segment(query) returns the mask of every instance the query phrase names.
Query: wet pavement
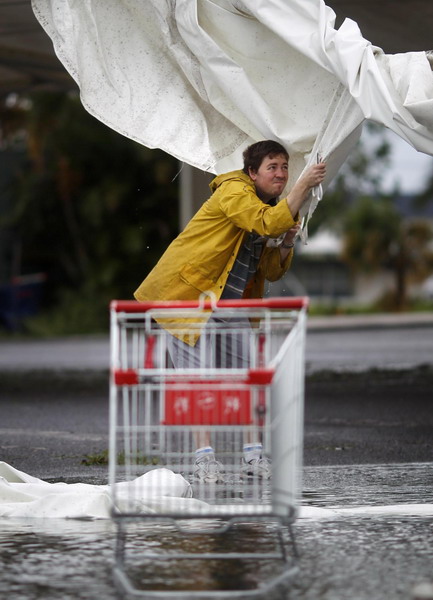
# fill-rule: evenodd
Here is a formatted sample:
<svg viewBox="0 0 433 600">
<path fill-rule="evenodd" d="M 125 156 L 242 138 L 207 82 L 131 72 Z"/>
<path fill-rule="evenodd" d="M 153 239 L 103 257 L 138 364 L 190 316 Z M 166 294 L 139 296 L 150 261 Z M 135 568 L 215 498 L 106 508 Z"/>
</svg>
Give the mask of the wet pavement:
<svg viewBox="0 0 433 600">
<path fill-rule="evenodd" d="M 341 507 L 432 502 L 433 481 L 433 320 L 429 314 L 398 319 L 356 318 L 310 319 L 307 334 L 303 503 L 317 507 Z M 107 465 L 84 464 L 83 459 L 100 455 L 108 446 L 108 337 L 29 341 L 0 341 L 0 459 L 37 477 L 54 481 L 106 483 Z M 432 517 L 347 515 L 343 518 L 297 520 L 295 530 L 301 555 L 299 574 L 290 587 L 274 597 L 289 600 L 411 600 L 415 586 L 423 581 L 432 581 L 433 552 L 432 547 L 433 521 Z M 3 520 L 0 529 L 0 596 L 31 600 L 117 598 L 111 575 L 115 536 L 112 522 L 35 523 Z M 164 562 L 142 566 L 138 553 L 133 560 L 132 569 L 140 586 L 154 579 L 159 586 L 170 588 L 177 576 L 180 587 L 188 585 L 195 574 L 176 564 L 166 567 Z M 230 577 L 248 588 L 276 565 L 253 564 L 250 569 L 232 565 L 224 567 L 222 579 L 215 568 L 196 575 L 206 589 L 221 590 Z M 151 547 L 174 543 L 171 532 L 146 538 L 137 529 L 130 544 L 139 550 L 144 539 Z M 266 531 L 256 535 L 267 544 L 271 541 Z M 207 539 L 199 541 L 206 550 Z"/>
<path fill-rule="evenodd" d="M 365 371 L 373 368 L 384 369 L 407 369 L 423 365 L 433 366 L 433 313 L 412 313 L 411 314 L 326 317 L 309 317 L 306 350 L 306 374 L 324 370 L 337 371 Z M 0 371 L 57 370 L 108 370 L 110 352 L 108 336 L 72 336 L 67 338 L 45 339 L 4 339 L 0 341 Z"/>
<path fill-rule="evenodd" d="M 342 465 L 374 463 L 423 462 L 433 461 L 433 414 L 432 405 L 433 369 L 420 367 L 409 371 L 386 371 L 363 373 L 316 373 L 307 378 L 305 400 L 304 462 L 307 465 Z M 106 466 L 83 466 L 82 461 L 88 455 L 97 455 L 108 449 L 108 381 L 105 373 L 83 374 L 79 372 L 63 372 L 49 375 L 38 372 L 29 372 L 19 378 L 14 374 L 3 375 L 0 405 L 0 441 L 2 459 L 20 469 L 41 478 L 74 477 L 78 479 L 106 478 Z"/>
<path fill-rule="evenodd" d="M 359 465 L 352 467 L 306 467 L 305 472 L 304 503 L 311 507 L 342 507 L 347 513 L 324 518 L 299 518 L 293 527 L 300 555 L 297 574 L 285 587 L 266 594 L 267 600 L 415 600 L 415 587 L 431 581 L 433 516 L 394 514 L 379 516 L 350 512 L 351 507 L 389 503 L 426 502 L 431 499 L 432 464 L 409 464 L 405 465 Z M 0 529 L 0 597 L 24 600 L 93 600 L 97 598 L 116 600 L 127 597 L 116 592 L 112 571 L 116 541 L 115 524 L 107 519 L 92 521 L 41 519 L 3 519 Z M 202 553 L 230 551 L 249 552 L 275 552 L 275 536 L 268 522 L 244 524 L 221 538 L 206 534 L 200 534 L 188 539 L 169 524 L 134 522 L 128 534 L 125 570 L 136 588 L 172 592 L 171 598 L 178 600 L 176 590 L 201 589 L 214 592 L 217 600 L 229 585 L 247 592 L 279 575 L 283 566 L 280 560 L 215 560 L 211 562 L 168 560 L 168 553 L 187 550 Z M 160 560 L 145 558 L 145 551 L 156 553 Z"/>
<path fill-rule="evenodd" d="M 304 461 L 306 465 L 356 464 L 394 462 L 424 462 L 433 460 L 433 412 L 431 408 L 433 383 L 433 316 L 427 312 L 419 315 L 319 318 L 310 318 L 307 332 Z M 42 478 L 75 477 L 93 477 L 92 473 L 105 474 L 105 467 L 91 466 L 83 468 L 81 461 L 85 456 L 101 453 L 108 448 L 108 384 L 109 340 L 107 336 L 97 337 L 75 337 L 51 340 L 1 340 L 0 345 L 0 435 L 3 459 L 20 469 Z"/>
</svg>

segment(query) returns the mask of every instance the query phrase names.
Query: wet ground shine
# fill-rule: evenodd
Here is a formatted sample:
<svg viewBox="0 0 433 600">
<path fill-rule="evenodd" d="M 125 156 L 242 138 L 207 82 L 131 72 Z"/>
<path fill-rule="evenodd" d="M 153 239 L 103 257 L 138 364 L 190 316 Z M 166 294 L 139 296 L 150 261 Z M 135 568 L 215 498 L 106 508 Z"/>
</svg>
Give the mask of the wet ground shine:
<svg viewBox="0 0 433 600">
<path fill-rule="evenodd" d="M 306 506 L 329 509 L 433 502 L 433 412 L 431 408 L 433 373 L 431 366 L 413 368 L 408 364 L 405 371 L 394 370 L 359 373 L 318 373 L 315 367 L 306 381 L 304 464 L 304 502 Z M 433 581 L 433 518 L 429 516 L 346 514 L 324 518 L 297 520 L 294 527 L 300 552 L 299 573 L 288 588 L 276 597 L 286 600 L 411 600 L 413 586 L 421 581 Z M 2 393 L 0 399 L 0 434 L 1 459 L 30 474 L 51 481 L 107 483 L 107 466 L 82 466 L 84 456 L 98 454 L 108 448 L 107 373 L 101 372 L 89 373 L 49 373 L 43 370 L 35 372 L 2 373 Z M 115 528 L 109 520 L 92 522 L 43 520 L 19 521 L 3 519 L 0 523 L 0 598 L 15 600 L 113 600 L 117 598 L 112 579 L 114 556 Z M 173 529 L 160 527 L 151 534 L 140 525 L 129 542 L 133 551 L 129 567 L 137 585 L 184 589 L 191 584 L 216 591 L 234 582 L 249 589 L 279 568 L 277 564 L 215 564 L 206 570 L 196 564 L 144 564 L 141 550 L 144 544 L 163 550 L 178 543 Z M 256 525 L 237 531 L 237 542 L 250 550 L 257 540 L 267 548 L 275 542 L 268 525 Z M 397 336 L 399 349 L 409 337 L 418 348 L 419 331 L 405 330 L 404 335 Z M 310 348 L 325 357 L 322 345 L 327 338 L 321 333 L 321 341 L 310 340 Z M 353 335 L 347 345 L 339 346 L 341 356 L 356 343 Z M 420 361 L 431 360 L 432 352 L 422 351 Z M 211 540 L 201 539 L 198 547 L 205 549 Z M 368 351 L 360 351 L 357 360 L 370 355 Z"/>
<path fill-rule="evenodd" d="M 421 581 L 432 579 L 433 549 L 433 516 L 381 515 L 349 514 L 335 515 L 329 518 L 299 518 L 294 527 L 300 555 L 299 572 L 287 588 L 275 592 L 275 597 L 290 600 L 405 600 L 411 598 L 412 587 Z M 24 520 L 3 519 L 0 529 L 0 596 L 22 600 L 68 600 L 113 599 L 119 597 L 113 585 L 112 568 L 114 560 L 115 526 L 110 521 Z M 279 562 L 243 561 L 201 563 L 197 561 L 144 561 L 143 547 L 163 554 L 193 544 L 195 551 L 226 550 L 272 550 L 275 540 L 273 526 L 265 523 L 243 525 L 224 538 L 215 540 L 209 536 L 194 537 L 194 542 L 184 540 L 172 526 L 137 524 L 129 535 L 127 570 L 137 588 L 150 587 L 167 590 L 195 588 L 221 590 L 231 586 L 247 589 L 253 588 L 280 570 Z M 305 469 L 304 506 L 335 509 L 351 507 L 432 502 L 432 463 L 412 464 L 309 467 Z"/>
</svg>

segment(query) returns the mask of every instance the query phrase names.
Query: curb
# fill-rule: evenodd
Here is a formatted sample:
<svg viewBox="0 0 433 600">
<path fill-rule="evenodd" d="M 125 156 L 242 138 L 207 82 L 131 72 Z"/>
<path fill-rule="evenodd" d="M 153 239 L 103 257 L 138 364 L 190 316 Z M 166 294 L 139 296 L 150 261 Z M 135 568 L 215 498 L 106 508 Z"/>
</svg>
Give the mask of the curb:
<svg viewBox="0 0 433 600">
<path fill-rule="evenodd" d="M 367 330 L 388 329 L 401 329 L 412 328 L 433 327 L 433 313 L 423 313 L 403 313 L 399 314 L 381 313 L 369 315 L 352 315 L 330 316 L 323 317 L 317 316 L 309 316 L 307 320 L 307 330 L 314 332 L 325 332 L 345 330 L 358 330 L 363 329 Z"/>
</svg>

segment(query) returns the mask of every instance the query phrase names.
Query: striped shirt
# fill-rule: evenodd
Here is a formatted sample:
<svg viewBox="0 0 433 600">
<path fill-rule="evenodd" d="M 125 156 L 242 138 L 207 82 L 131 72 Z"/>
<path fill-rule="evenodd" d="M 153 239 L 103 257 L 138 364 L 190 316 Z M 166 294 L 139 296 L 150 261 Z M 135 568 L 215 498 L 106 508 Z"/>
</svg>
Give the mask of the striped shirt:
<svg viewBox="0 0 433 600">
<path fill-rule="evenodd" d="M 241 247 L 228 277 L 222 294 L 220 299 L 237 299 L 242 298 L 246 285 L 256 273 L 258 264 L 264 247 L 265 238 L 255 233 L 250 233 Z"/>
</svg>

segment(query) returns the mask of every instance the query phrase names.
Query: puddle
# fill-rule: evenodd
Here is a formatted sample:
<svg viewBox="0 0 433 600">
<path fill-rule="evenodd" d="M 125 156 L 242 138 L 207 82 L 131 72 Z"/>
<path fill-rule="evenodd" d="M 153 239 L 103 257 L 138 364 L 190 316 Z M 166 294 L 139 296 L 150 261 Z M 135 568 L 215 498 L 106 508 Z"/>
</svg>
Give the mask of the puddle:
<svg viewBox="0 0 433 600">
<path fill-rule="evenodd" d="M 300 552 L 299 573 L 281 597 L 290 600 L 409 600 L 414 585 L 424 580 L 432 581 L 433 547 L 433 517 L 391 515 L 387 516 L 349 515 L 343 518 L 322 520 L 298 519 L 294 527 Z M 117 599 L 112 578 L 115 536 L 115 527 L 110 521 L 22 520 L 2 519 L 0 526 L 0 597 L 24 600 L 72 600 Z M 129 542 L 131 553 L 130 573 L 136 585 L 172 589 L 174 584 L 181 590 L 191 585 L 220 591 L 235 582 L 240 589 L 250 589 L 280 567 L 274 562 L 212 561 L 204 569 L 199 560 L 186 565 L 185 561 L 159 561 L 143 562 L 143 545 L 159 553 L 172 552 L 180 543 L 188 550 L 205 552 L 214 547 L 253 551 L 260 546 L 265 550 L 270 549 L 275 541 L 273 527 L 261 523 L 241 526 L 222 540 L 216 541 L 204 534 L 179 543 L 179 533 L 171 526 L 136 525 Z M 420 464 L 329 467 L 306 467 L 304 474 L 304 505 L 329 508 L 344 508 L 363 505 L 376 506 L 404 503 L 432 503 L 433 463 Z"/>
</svg>

